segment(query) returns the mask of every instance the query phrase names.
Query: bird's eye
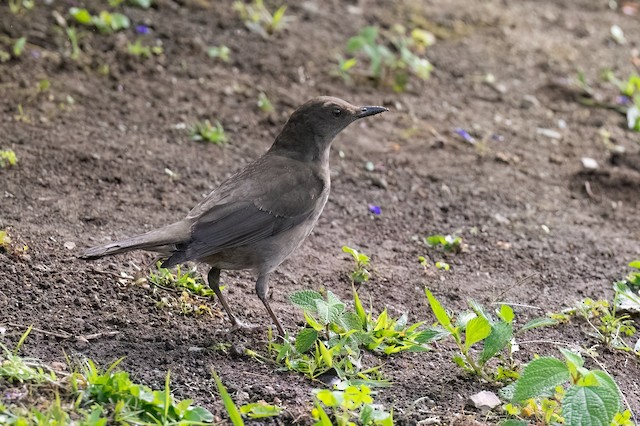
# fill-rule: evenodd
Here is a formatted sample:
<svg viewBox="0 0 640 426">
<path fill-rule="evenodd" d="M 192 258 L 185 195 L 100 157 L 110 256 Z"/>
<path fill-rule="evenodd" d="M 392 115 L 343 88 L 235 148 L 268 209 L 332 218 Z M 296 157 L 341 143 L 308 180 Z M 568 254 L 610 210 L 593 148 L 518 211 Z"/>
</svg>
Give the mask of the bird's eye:
<svg viewBox="0 0 640 426">
<path fill-rule="evenodd" d="M 342 111 L 340 108 L 334 108 L 332 112 L 334 116 L 335 117 L 339 117 L 341 115 Z"/>
</svg>

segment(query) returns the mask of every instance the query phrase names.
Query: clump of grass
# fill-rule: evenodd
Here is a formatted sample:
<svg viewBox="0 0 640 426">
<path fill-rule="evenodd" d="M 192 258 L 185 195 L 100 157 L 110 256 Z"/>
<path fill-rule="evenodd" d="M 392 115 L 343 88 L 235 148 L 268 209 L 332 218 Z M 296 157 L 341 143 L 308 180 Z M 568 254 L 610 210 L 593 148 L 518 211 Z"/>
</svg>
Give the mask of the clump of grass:
<svg viewBox="0 0 640 426">
<path fill-rule="evenodd" d="M 434 248 L 440 249 L 448 253 L 459 253 L 462 249 L 462 238 L 458 236 L 452 235 L 442 235 L 438 234 L 436 235 L 432 235 L 425 238 L 425 242 L 429 247 Z"/>
<path fill-rule="evenodd" d="M 212 143 L 218 145 L 224 145 L 227 141 L 227 137 L 224 129 L 222 125 L 218 120 L 214 127 L 208 119 L 203 121 L 197 122 L 190 127 L 189 131 L 189 135 L 192 140 Z"/>
</svg>

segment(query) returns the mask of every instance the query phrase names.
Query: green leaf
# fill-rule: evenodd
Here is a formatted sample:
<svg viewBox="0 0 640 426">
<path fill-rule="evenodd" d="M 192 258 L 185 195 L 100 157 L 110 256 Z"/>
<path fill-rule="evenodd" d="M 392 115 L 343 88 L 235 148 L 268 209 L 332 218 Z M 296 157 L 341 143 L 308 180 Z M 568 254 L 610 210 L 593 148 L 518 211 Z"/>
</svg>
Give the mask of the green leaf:
<svg viewBox="0 0 640 426">
<path fill-rule="evenodd" d="M 500 308 L 498 315 L 503 321 L 507 323 L 511 323 L 514 319 L 515 315 L 513 310 L 509 305 L 503 304 Z"/>
<path fill-rule="evenodd" d="M 317 341 L 318 347 L 319 347 L 322 358 L 328 367 L 332 367 L 333 365 L 333 358 L 331 353 L 327 348 L 322 341 L 318 340 Z"/>
<path fill-rule="evenodd" d="M 312 290 L 301 290 L 291 294 L 288 299 L 295 305 L 307 311 L 313 312 L 317 312 L 316 305 L 316 300 L 323 300 L 323 296 L 319 292 Z"/>
<path fill-rule="evenodd" d="M 110 25 L 112 30 L 117 31 L 124 29 L 129 28 L 130 24 L 130 21 L 128 17 L 122 14 L 118 13 L 114 13 L 112 14 L 111 15 L 111 21 Z"/>
<path fill-rule="evenodd" d="M 215 382 L 222 401 L 231 421 L 234 426 L 244 426 L 244 422 L 240 413 L 237 407 L 215 371 L 216 370 L 210 369 Z"/>
<path fill-rule="evenodd" d="M 329 307 L 329 313 L 328 322 L 333 323 L 337 322 L 340 316 L 344 312 L 345 304 L 338 299 L 333 292 L 327 290 L 327 300 Z"/>
<path fill-rule="evenodd" d="M 429 289 L 424 289 L 429 302 L 431 308 L 439 323 L 448 330 L 452 330 L 451 320 L 449 316 L 446 311 L 440 303 L 432 294 Z"/>
<path fill-rule="evenodd" d="M 540 317 L 532 320 L 526 323 L 518 332 L 518 333 L 522 332 L 536 328 L 549 326 L 553 326 L 558 324 L 557 320 L 547 317 Z"/>
<path fill-rule="evenodd" d="M 474 318 L 467 323 L 465 334 L 465 347 L 468 349 L 474 344 L 484 339 L 490 335 L 491 331 L 491 326 L 489 322 L 486 318 L 478 316 L 479 317 Z"/>
<path fill-rule="evenodd" d="M 307 352 L 314 344 L 318 337 L 318 333 L 316 330 L 309 328 L 305 328 L 299 332 L 296 338 L 295 343 L 295 347 L 298 352 L 302 354 Z"/>
<path fill-rule="evenodd" d="M 593 386 L 589 387 L 577 386 L 571 386 L 566 392 L 562 404 L 562 414 L 565 420 L 565 425 L 570 426 L 609 426 L 619 408 L 620 402 L 619 395 L 610 388 L 606 386 Z"/>
<path fill-rule="evenodd" d="M 575 376 L 578 368 L 582 367 L 584 365 L 584 361 L 580 354 L 575 353 L 569 350 L 563 348 L 559 348 L 560 352 L 562 353 L 565 358 L 567 362 L 567 366 L 571 375 Z"/>
<path fill-rule="evenodd" d="M 484 347 L 480 357 L 480 363 L 483 364 L 505 348 L 509 342 L 513 337 L 513 328 L 510 322 L 499 321 L 491 327 L 491 332 L 484 342 Z"/>
<path fill-rule="evenodd" d="M 530 362 L 525 368 L 521 376 L 515 383 L 515 389 L 513 397 L 513 401 L 518 402 L 531 398 L 548 395 L 552 393 L 556 386 L 563 384 L 570 379 L 569 370 L 564 362 L 552 357 L 541 357 Z"/>
<path fill-rule="evenodd" d="M 21 37 L 14 43 L 13 48 L 13 55 L 16 57 L 22 56 L 21 55 L 24 49 L 26 42 L 26 37 Z"/>
<path fill-rule="evenodd" d="M 85 25 L 89 25 L 92 21 L 92 17 L 88 10 L 83 8 L 73 7 L 69 9 L 69 13 L 77 22 Z"/>
<path fill-rule="evenodd" d="M 614 380 L 607 372 L 600 370 L 593 370 L 591 373 L 597 377 L 600 386 L 606 387 L 610 389 L 612 393 L 620 395 L 620 391 L 617 385 Z M 621 404 L 619 408 L 623 408 Z"/>
<path fill-rule="evenodd" d="M 353 292 L 354 304 L 355 311 L 361 323 L 361 328 L 365 328 L 367 321 L 367 316 L 362 304 L 357 293 L 354 286 Z"/>
<path fill-rule="evenodd" d="M 630 262 L 628 266 L 636 269 L 640 269 L 640 260 L 635 260 L 631 262 Z"/>
<path fill-rule="evenodd" d="M 252 419 L 266 418 L 271 417 L 277 416 L 281 413 L 283 409 L 277 406 L 265 403 L 266 402 L 258 402 L 246 404 L 240 407 L 240 412 L 245 415 Z"/>
<path fill-rule="evenodd" d="M 524 420 L 508 419 L 498 424 L 501 426 L 526 426 L 530 423 Z"/>
<path fill-rule="evenodd" d="M 363 330 L 363 326 L 360 319 L 356 313 L 349 311 L 342 314 L 338 322 L 340 326 L 342 326 L 346 331 L 353 330 Z"/>
<path fill-rule="evenodd" d="M 189 407 L 184 417 L 184 420 L 189 421 L 195 422 L 212 423 L 214 419 L 213 414 L 209 411 L 203 407 Z"/>
</svg>

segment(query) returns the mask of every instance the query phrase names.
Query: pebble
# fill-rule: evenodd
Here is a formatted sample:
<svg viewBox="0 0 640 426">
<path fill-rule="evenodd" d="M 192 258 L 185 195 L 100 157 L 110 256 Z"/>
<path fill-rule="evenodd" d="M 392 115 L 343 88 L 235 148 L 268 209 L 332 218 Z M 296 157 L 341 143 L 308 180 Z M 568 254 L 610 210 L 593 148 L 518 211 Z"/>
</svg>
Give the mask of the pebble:
<svg viewBox="0 0 640 426">
<path fill-rule="evenodd" d="M 588 157 L 583 157 L 582 159 L 581 157 L 581 162 L 584 169 L 589 170 L 595 170 L 599 167 L 597 162 L 595 159 Z"/>
<path fill-rule="evenodd" d="M 495 393 L 488 391 L 481 391 L 469 397 L 467 404 L 474 407 L 478 409 L 483 413 L 485 413 L 501 404 L 500 400 Z"/>
</svg>

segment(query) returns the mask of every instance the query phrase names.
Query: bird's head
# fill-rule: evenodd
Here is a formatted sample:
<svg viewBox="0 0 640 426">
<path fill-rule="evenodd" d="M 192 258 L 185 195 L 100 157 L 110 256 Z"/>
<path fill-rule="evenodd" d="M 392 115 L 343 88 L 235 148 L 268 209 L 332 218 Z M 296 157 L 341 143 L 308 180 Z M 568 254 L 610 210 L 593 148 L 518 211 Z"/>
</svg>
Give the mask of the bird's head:
<svg viewBox="0 0 640 426">
<path fill-rule="evenodd" d="M 292 114 L 274 143 L 272 150 L 281 150 L 296 153 L 306 158 L 318 158 L 328 152 L 331 143 L 337 134 L 353 122 L 361 118 L 377 114 L 389 110 L 380 106 L 355 106 L 339 98 L 323 96 L 314 98 L 302 105 Z"/>
</svg>

